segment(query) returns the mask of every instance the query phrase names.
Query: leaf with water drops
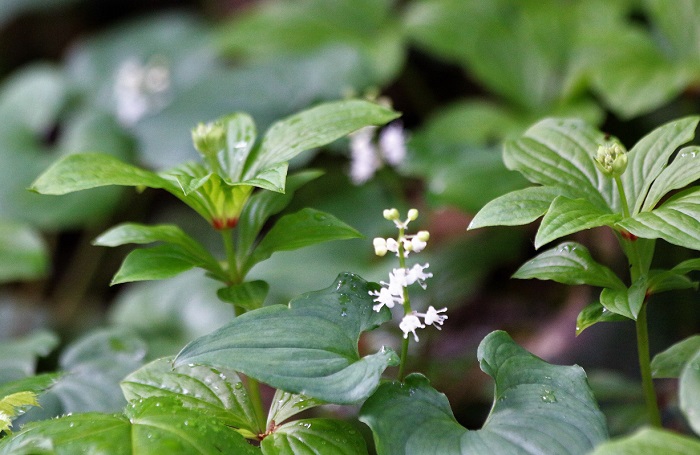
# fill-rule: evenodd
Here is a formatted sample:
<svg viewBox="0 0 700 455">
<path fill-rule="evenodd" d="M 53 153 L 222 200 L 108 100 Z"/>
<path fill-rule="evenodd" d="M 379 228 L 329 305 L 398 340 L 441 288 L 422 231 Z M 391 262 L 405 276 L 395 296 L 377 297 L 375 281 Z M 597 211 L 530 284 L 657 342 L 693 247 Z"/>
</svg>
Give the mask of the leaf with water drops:
<svg viewBox="0 0 700 455">
<path fill-rule="evenodd" d="M 246 436 L 255 436 L 264 430 L 257 427 L 255 413 L 245 388 L 237 373 L 233 371 L 192 364 L 173 367 L 171 358 L 162 358 L 148 364 L 124 378 L 120 384 L 125 397 L 130 402 L 156 396 L 176 398 L 187 408 L 197 409 L 217 419 L 226 425 L 243 430 Z"/>
<path fill-rule="evenodd" d="M 621 289 L 625 288 L 624 283 L 608 268 L 600 264 L 593 259 L 585 246 L 575 242 L 564 242 L 556 247 L 541 253 L 524 264 L 513 274 L 513 278 L 526 279 L 535 278 L 545 280 L 550 280 L 569 285 L 587 284 L 593 286 L 605 287 Z"/>
<path fill-rule="evenodd" d="M 679 151 L 672 163 L 665 168 L 654 181 L 641 208 L 642 211 L 649 211 L 653 209 L 663 196 L 673 190 L 680 189 L 700 179 L 700 147 L 696 146 L 690 146 L 684 148 Z"/>
<path fill-rule="evenodd" d="M 322 419 L 318 418 L 294 421 L 283 425 L 277 428 L 262 441 L 260 446 L 264 455 L 281 455 L 285 454 L 304 455 L 360 455 L 368 453 L 364 439 L 359 431 L 349 423 L 340 420 Z"/>
<path fill-rule="evenodd" d="M 654 378 L 678 378 L 687 362 L 700 350 L 700 335 L 693 335 L 671 346 L 665 350 L 655 355 L 651 363 L 652 374 Z"/>
<path fill-rule="evenodd" d="M 628 320 L 628 318 L 608 310 L 599 302 L 595 302 L 586 306 L 579 314 L 576 321 L 576 336 L 580 334 L 586 329 L 599 322 L 619 322 Z"/>
<path fill-rule="evenodd" d="M 223 173 L 223 177 L 227 184 L 232 184 L 241 180 L 242 175 L 245 162 L 255 143 L 257 132 L 254 121 L 250 115 L 241 112 L 237 112 L 221 119 L 226 129 L 226 148 L 217 154 L 217 159 Z"/>
<path fill-rule="evenodd" d="M 323 401 L 303 395 L 290 393 L 280 390 L 276 390 L 275 394 L 271 403 L 270 409 L 268 414 L 267 425 L 275 424 L 278 425 L 284 422 L 291 417 L 299 413 L 325 403 Z"/>
<path fill-rule="evenodd" d="M 204 364 L 229 368 L 288 392 L 299 393 L 332 403 L 347 404 L 363 400 L 377 388 L 382 373 L 387 367 L 398 363 L 398 358 L 392 350 L 383 348 L 377 353 L 361 357 L 358 350 L 358 343 L 361 332 L 372 330 L 390 319 L 392 313 L 385 307 L 379 313 L 373 310 L 373 301 L 368 292 L 377 289 L 377 285 L 368 283 L 358 276 L 347 273 L 340 275 L 329 288 L 305 294 L 291 301 L 288 306 L 279 305 L 269 306 L 245 313 L 217 331 L 193 341 L 182 350 L 174 362 L 176 366 L 191 363 Z"/>
<path fill-rule="evenodd" d="M 619 289 L 615 288 L 607 288 L 603 289 L 600 295 L 600 302 L 607 310 L 634 320 L 636 320 L 643 303 L 647 296 L 648 285 L 646 276 L 642 276 L 628 288 Z"/>
<path fill-rule="evenodd" d="M 696 439 L 666 430 L 654 428 L 643 428 L 632 435 L 606 442 L 597 447 L 590 455 L 687 455 L 695 453 L 700 453 L 700 442 Z"/>
<path fill-rule="evenodd" d="M 605 418 L 598 408 L 581 367 L 551 365 L 529 353 L 519 346 L 503 331 L 496 331 L 488 335 L 480 344 L 478 354 L 481 369 L 495 380 L 494 402 L 489 416 L 480 430 L 470 431 L 459 424 L 455 418 L 445 395 L 432 388 L 426 378 L 419 374 L 410 374 L 403 383 L 396 381 L 384 383 L 362 406 L 360 420 L 368 424 L 372 430 L 378 454 L 411 454 L 438 453 L 442 455 L 456 455 L 496 453 L 525 455 L 534 453 L 558 455 L 585 454 L 608 437 Z"/>
</svg>

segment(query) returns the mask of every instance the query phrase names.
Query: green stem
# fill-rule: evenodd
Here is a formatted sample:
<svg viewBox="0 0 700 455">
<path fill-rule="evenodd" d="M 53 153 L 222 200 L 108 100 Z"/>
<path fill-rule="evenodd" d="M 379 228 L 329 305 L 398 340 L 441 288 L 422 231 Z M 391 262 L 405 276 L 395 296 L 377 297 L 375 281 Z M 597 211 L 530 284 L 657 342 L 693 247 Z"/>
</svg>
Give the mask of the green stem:
<svg viewBox="0 0 700 455">
<path fill-rule="evenodd" d="M 246 376 L 247 387 L 249 396 L 254 410 L 259 432 L 263 434 L 266 430 L 266 422 L 265 415 L 262 404 L 262 399 L 260 391 L 260 387 L 258 381 L 250 377 Z"/>
<path fill-rule="evenodd" d="M 648 333 L 647 311 L 646 310 L 647 303 L 645 299 L 635 322 L 637 338 L 638 357 L 644 397 L 648 415 L 651 425 L 657 427 L 661 427 L 661 420 L 651 372 Z M 630 279 L 633 284 L 642 276 L 648 272 L 648 270 L 642 270 L 642 263 L 638 248 L 635 240 L 625 237 L 621 240 L 629 243 L 629 254 L 628 259 L 630 263 Z M 620 177 L 616 175 L 615 180 L 620 196 L 623 214 L 626 218 L 630 218 L 630 213 L 625 192 Z"/>
<path fill-rule="evenodd" d="M 649 420 L 651 425 L 660 428 L 662 424 L 652 377 L 651 373 L 649 347 L 648 336 L 646 302 L 644 302 L 636 321 L 636 326 L 638 353 L 643 390 Z"/>
<path fill-rule="evenodd" d="M 220 231 L 223 240 L 227 262 L 227 274 L 230 282 L 227 284 L 236 284 L 241 281 L 238 270 L 233 239 L 233 234 L 232 229 L 224 229 Z"/>
<path fill-rule="evenodd" d="M 408 353 L 409 337 L 403 337 L 402 344 L 400 362 L 398 373 L 399 382 L 403 380 Z M 398 242 L 398 248 L 399 264 L 400 268 L 406 268 L 406 264 L 403 243 L 403 239 L 405 232 L 404 228 L 400 228 L 397 240 Z M 412 312 L 407 288 L 403 288 L 404 312 L 404 317 Z"/>
</svg>

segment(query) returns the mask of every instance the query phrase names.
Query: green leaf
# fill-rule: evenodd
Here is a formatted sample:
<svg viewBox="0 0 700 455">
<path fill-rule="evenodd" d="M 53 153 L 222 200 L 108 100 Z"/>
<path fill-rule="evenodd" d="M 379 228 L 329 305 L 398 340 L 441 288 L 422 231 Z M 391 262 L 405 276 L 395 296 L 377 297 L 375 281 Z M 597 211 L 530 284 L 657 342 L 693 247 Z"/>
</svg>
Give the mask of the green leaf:
<svg viewBox="0 0 700 455">
<path fill-rule="evenodd" d="M 647 291 L 649 295 L 671 290 L 690 289 L 697 289 L 698 283 L 693 281 L 683 274 L 670 270 L 651 270 L 649 274 L 648 285 L 648 289 Z"/>
<path fill-rule="evenodd" d="M 478 356 L 482 370 L 496 380 L 493 407 L 482 429 L 470 432 L 456 421 L 446 397 L 431 387 L 427 379 L 419 374 L 410 374 L 403 383 L 395 381 L 385 383 L 366 401 L 361 410 L 360 419 L 372 428 L 378 454 L 404 453 L 409 454 L 438 453 L 442 455 L 482 453 L 517 454 L 584 454 L 607 438 L 605 418 L 598 408 L 581 367 L 550 365 L 519 347 L 505 332 L 497 331 L 488 335 L 479 345 Z"/>
<path fill-rule="evenodd" d="M 26 224 L 8 221 L 0 221 L 0 282 L 5 282 L 19 280 L 30 280 L 43 277 L 48 271 L 48 256 L 44 242 L 39 233 Z"/>
<path fill-rule="evenodd" d="M 1 397 L 24 391 L 30 391 L 36 394 L 39 394 L 53 386 L 58 379 L 62 376 L 62 373 L 44 373 L 0 384 L 0 397 Z"/>
<path fill-rule="evenodd" d="M 262 307 L 265 299 L 269 291 L 269 284 L 261 280 L 254 280 L 222 288 L 217 291 L 217 295 L 220 300 L 229 303 L 246 310 L 251 310 Z"/>
<path fill-rule="evenodd" d="M 45 331 L 39 331 L 21 338 L 12 340 L 5 340 L 0 343 L 0 365 L 2 365 L 2 369 L 0 369 L 0 383 L 16 380 L 25 377 L 33 375 L 36 367 L 37 357 L 48 355 L 58 344 L 59 340 L 57 336 L 51 332 Z"/>
<path fill-rule="evenodd" d="M 281 424 L 291 417 L 308 409 L 324 404 L 324 402 L 304 395 L 290 393 L 277 389 L 273 398 L 268 415 L 267 422 L 268 427 Z"/>
<path fill-rule="evenodd" d="M 187 345 L 178 355 L 175 364 L 200 363 L 229 368 L 288 392 L 299 393 L 329 402 L 342 404 L 362 401 L 378 387 L 381 373 L 389 366 L 397 364 L 397 355 L 389 349 L 360 358 L 357 345 L 361 332 L 371 330 L 390 319 L 390 311 L 375 312 L 369 291 L 376 288 L 355 275 L 342 273 L 328 289 L 309 293 L 292 300 L 288 306 L 277 305 L 265 307 L 243 314 L 224 327 Z"/>
<path fill-rule="evenodd" d="M 699 179 L 700 179 L 700 147 L 692 146 L 680 150 L 671 164 L 662 171 L 653 183 L 641 209 L 643 211 L 648 211 L 652 210 L 665 194 L 673 190 L 683 188 Z"/>
<path fill-rule="evenodd" d="M 696 220 L 700 219 L 700 187 L 691 187 L 689 190 L 679 193 L 651 212 L 641 212 L 631 217 L 619 221 L 617 225 L 638 237 L 652 239 L 661 238 L 670 243 L 694 250 L 700 250 L 700 223 Z"/>
<path fill-rule="evenodd" d="M 556 187 L 542 186 L 536 186 L 510 192 L 487 203 L 475 216 L 470 223 L 468 229 L 474 229 L 486 226 L 505 225 L 520 225 L 530 223 L 546 213 L 553 200 L 562 193 Z"/>
<path fill-rule="evenodd" d="M 700 453 L 700 443 L 695 439 L 662 429 L 650 428 L 643 428 L 632 435 L 622 438 L 603 443 L 594 450 L 590 455 L 656 455 L 660 454 L 669 455 L 686 455 L 694 453 Z"/>
<path fill-rule="evenodd" d="M 655 378 L 679 378 L 685 366 L 695 355 L 700 349 L 700 335 L 694 335 L 676 343 L 665 350 L 655 355 L 651 363 L 652 376 Z"/>
<path fill-rule="evenodd" d="M 257 133 L 254 121 L 247 113 L 238 112 L 224 118 L 223 121 L 226 127 L 226 148 L 220 152 L 217 156 L 218 161 L 224 174 L 225 180 L 227 184 L 233 184 L 239 182 L 243 174 L 244 165 L 249 154 L 255 144 Z"/>
<path fill-rule="evenodd" d="M 259 450 L 248 444 L 245 439 L 218 419 L 182 406 L 179 402 L 161 397 L 154 397 L 128 405 L 124 415 L 114 415 L 94 413 L 83 413 L 40 422 L 25 426 L 22 430 L 0 441 L 0 454 L 33 453 L 38 449 L 50 449 L 50 453 L 63 454 L 82 453 L 87 446 L 92 453 L 108 453 L 114 455 L 154 454 L 176 453 L 186 455 L 206 455 L 227 452 L 241 454 L 260 454 Z"/>
<path fill-rule="evenodd" d="M 643 276 L 635 282 L 629 288 L 617 289 L 613 289 L 607 288 L 602 291 L 600 297 L 600 301 L 603 306 L 610 311 L 623 316 L 636 320 L 643 303 L 647 296 L 648 283 L 647 278 Z"/>
<path fill-rule="evenodd" d="M 635 145 L 629 152 L 627 169 L 621 178 L 633 215 L 638 213 L 643 205 L 649 189 L 652 184 L 661 174 L 675 150 L 692 139 L 700 117 L 688 117 L 670 122 L 657 128 L 646 135 L 640 140 Z"/>
<path fill-rule="evenodd" d="M 9 431 L 13 418 L 14 418 L 22 414 L 24 408 L 31 406 L 38 406 L 39 404 L 35 393 L 31 391 L 22 391 L 7 395 L 0 395 L 0 433 L 4 431 Z"/>
<path fill-rule="evenodd" d="M 339 240 L 363 237 L 358 231 L 329 214 L 310 208 L 306 208 L 295 213 L 286 215 L 279 219 L 255 248 L 244 269 L 249 270 L 255 264 L 268 258 L 274 253 L 280 251 L 288 251 L 297 249 L 307 246 L 332 240 Z"/>
<path fill-rule="evenodd" d="M 255 412 L 242 382 L 236 372 L 224 369 L 220 370 L 205 366 L 190 364 L 173 367 L 172 358 L 162 358 L 151 362 L 125 377 L 120 384 L 125 397 L 130 402 L 151 397 L 168 397 L 179 400 L 184 407 L 198 410 L 233 428 L 247 430 L 247 435 L 255 436 L 265 430 L 257 428 Z"/>
<path fill-rule="evenodd" d="M 129 253 L 124 260 L 120 268 L 112 279 L 111 285 L 129 282 L 151 280 L 158 280 L 170 278 L 196 267 L 205 265 L 200 262 L 193 260 L 191 256 L 175 245 L 169 244 L 164 244 L 153 247 L 137 249 Z"/>
<path fill-rule="evenodd" d="M 586 247 L 575 242 L 565 242 L 556 247 L 541 253 L 524 264 L 513 274 L 513 278 L 526 279 L 534 278 L 554 281 L 565 284 L 574 285 L 586 284 L 601 287 L 624 289 L 625 285 L 610 269 L 600 264 L 593 259 Z"/>
<path fill-rule="evenodd" d="M 612 226 L 621 219 L 622 215 L 599 209 L 586 199 L 571 199 L 559 195 L 552 203 L 549 209 L 543 218 L 535 238 L 535 249 L 543 245 L 564 236 L 584 230 L 602 226 Z"/>
<path fill-rule="evenodd" d="M 348 100 L 322 104 L 289 117 L 274 124 L 267 130 L 257 152 L 250 155 L 246 163 L 244 176 L 246 180 L 257 177 L 260 172 L 288 161 L 300 153 L 307 150 L 325 145 L 365 126 L 372 125 L 382 125 L 400 116 L 392 110 L 371 102 L 359 100 Z"/>
<path fill-rule="evenodd" d="M 305 419 L 284 424 L 262 440 L 260 447 L 264 455 L 280 455 L 284 454 L 307 455 L 360 455 L 368 453 L 365 441 L 360 432 L 349 423 L 338 420 L 315 418 L 317 419 Z"/>
<path fill-rule="evenodd" d="M 672 268 L 672 271 L 681 274 L 685 274 L 692 271 L 700 271 L 700 258 L 696 258 L 694 259 L 690 259 L 682 262 Z"/>
<path fill-rule="evenodd" d="M 598 147 L 605 139 L 604 135 L 591 126 L 579 120 L 549 118 L 536 123 L 525 132 L 524 136 L 516 141 L 506 141 L 504 148 L 504 162 L 509 169 L 516 170 L 525 176 L 531 182 L 558 188 L 561 194 L 571 199 L 582 198 L 601 211 L 618 211 L 619 197 L 611 179 L 601 174 L 595 167 L 593 157 Z"/>
<path fill-rule="evenodd" d="M 689 424 L 696 434 L 700 434 L 700 348 L 694 354 L 684 366 L 679 379 L 679 396 L 680 406 Z"/>
<path fill-rule="evenodd" d="M 628 320 L 627 317 L 614 313 L 608 310 L 599 302 L 595 302 L 588 305 L 578 314 L 576 322 L 576 334 L 577 336 L 587 328 L 599 322 L 619 322 Z"/>
</svg>

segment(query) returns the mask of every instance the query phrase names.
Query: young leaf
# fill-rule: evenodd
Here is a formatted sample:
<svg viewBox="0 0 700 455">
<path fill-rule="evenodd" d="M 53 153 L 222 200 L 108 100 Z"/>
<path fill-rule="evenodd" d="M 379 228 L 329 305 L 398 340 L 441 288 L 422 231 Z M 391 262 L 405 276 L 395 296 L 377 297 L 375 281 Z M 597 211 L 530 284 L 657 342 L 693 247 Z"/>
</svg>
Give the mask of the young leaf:
<svg viewBox="0 0 700 455">
<path fill-rule="evenodd" d="M 595 302 L 585 307 L 579 314 L 576 321 L 576 334 L 577 336 L 587 328 L 599 322 L 618 322 L 628 320 L 626 317 L 612 312 L 608 310 L 599 302 Z"/>
<path fill-rule="evenodd" d="M 397 355 L 389 349 L 360 358 L 357 344 L 361 332 L 371 330 L 390 319 L 389 309 L 375 312 L 369 291 L 377 288 L 353 274 L 341 274 L 329 288 L 305 294 L 291 301 L 288 306 L 277 305 L 265 307 L 243 314 L 224 327 L 187 345 L 176 358 L 175 365 L 198 363 L 229 368 L 288 392 L 299 393 L 328 402 L 341 404 L 358 402 L 369 396 L 378 386 L 381 373 L 389 366 L 398 363 Z"/>
<path fill-rule="evenodd" d="M 593 286 L 624 289 L 625 285 L 610 269 L 600 264 L 593 259 L 586 247 L 575 242 L 564 242 L 558 246 L 542 253 L 525 263 L 513 274 L 513 278 L 526 279 L 534 278 L 554 281 L 565 284 L 574 285 L 587 284 Z"/>
<path fill-rule="evenodd" d="M 244 386 L 236 372 L 223 369 L 219 370 L 209 367 L 191 364 L 173 368 L 172 358 L 163 358 L 151 362 L 125 377 L 120 384 L 125 397 L 130 402 L 151 397 L 168 397 L 179 400 L 184 407 L 195 409 L 214 417 L 225 425 L 241 430 L 245 430 L 246 435 L 253 437 L 265 430 L 257 428 L 255 412 Z"/>
<path fill-rule="evenodd" d="M 594 450 L 590 455 L 656 455 L 660 454 L 669 455 L 686 455 L 694 453 L 700 453 L 700 443 L 695 439 L 665 430 L 653 428 L 643 428 L 632 435 L 618 439 L 603 443 Z"/>
<path fill-rule="evenodd" d="M 612 226 L 623 217 L 618 214 L 610 213 L 609 210 L 600 210 L 586 199 L 571 199 L 559 195 L 552 203 L 542 220 L 535 239 L 535 247 L 538 248 L 545 244 L 562 237 L 583 230 L 601 226 Z"/>
<path fill-rule="evenodd" d="M 671 346 L 665 350 L 655 355 L 651 363 L 652 376 L 655 378 L 678 378 L 681 374 L 686 364 L 693 358 L 700 348 L 700 335 L 693 335 Z"/>
<path fill-rule="evenodd" d="M 446 397 L 431 387 L 427 379 L 419 374 L 410 374 L 403 383 L 395 381 L 384 383 L 362 406 L 360 419 L 372 428 L 378 454 L 409 454 L 438 453 L 442 455 L 489 453 L 528 454 L 533 453 L 584 454 L 608 437 L 605 418 L 598 408 L 581 367 L 550 365 L 519 347 L 505 332 L 497 331 L 488 335 L 479 346 L 478 355 L 482 370 L 496 380 L 493 407 L 482 429 L 470 432 L 456 421 Z"/>
<path fill-rule="evenodd" d="M 136 281 L 168 279 L 196 267 L 204 266 L 200 261 L 195 260 L 178 246 L 170 244 L 163 244 L 152 247 L 133 250 L 127 255 L 120 268 L 112 279 L 112 285 Z"/>
<path fill-rule="evenodd" d="M 269 291 L 269 284 L 261 280 L 254 280 L 222 288 L 217 291 L 217 295 L 220 300 L 230 303 L 238 307 L 244 308 L 246 310 L 251 310 L 262 307 L 265 299 Z"/>
<path fill-rule="evenodd" d="M 286 215 L 278 220 L 257 246 L 243 269 L 247 271 L 255 264 L 269 258 L 274 252 L 293 250 L 307 246 L 332 240 L 349 239 L 363 237 L 358 231 L 329 214 L 309 208 L 305 208 L 293 214 Z"/>
<path fill-rule="evenodd" d="M 151 454 L 176 453 L 186 455 L 207 455 L 225 452 L 247 455 L 260 454 L 259 450 L 248 444 L 242 436 L 214 417 L 183 406 L 175 400 L 157 396 L 129 404 L 124 415 L 89 413 L 71 415 L 57 419 L 46 420 L 25 426 L 21 431 L 0 440 L 0 455 L 8 455 L 20 453 L 48 453 L 68 454 L 84 452 L 86 446 L 92 453 L 108 453 L 112 455 Z"/>
<path fill-rule="evenodd" d="M 679 396 L 680 406 L 689 424 L 696 434 L 700 434 L 700 350 L 699 348 L 685 365 L 679 379 Z"/>
<path fill-rule="evenodd" d="M 245 113 L 239 112 L 226 117 L 222 120 L 226 127 L 226 148 L 218 154 L 217 159 L 225 178 L 226 183 L 233 184 L 240 181 L 243 173 L 243 169 L 247 158 L 255 143 L 257 135 L 255 124 L 251 116 Z"/>
<path fill-rule="evenodd" d="M 268 427 L 272 425 L 280 425 L 288 419 L 293 416 L 304 411 L 323 404 L 324 402 L 304 395 L 288 393 L 278 389 L 273 397 L 268 415 L 267 423 Z"/>
<path fill-rule="evenodd" d="M 0 395 L 0 433 L 10 430 L 12 419 L 16 417 L 22 413 L 24 408 L 31 406 L 39 406 L 36 394 L 31 391 L 23 391 L 19 392 L 16 392 L 9 395 Z"/>
<path fill-rule="evenodd" d="M 641 211 L 648 211 L 652 210 L 665 194 L 673 190 L 683 188 L 699 179 L 700 179 L 700 147 L 694 146 L 690 146 L 680 150 L 674 159 L 672 163 L 663 170 L 652 184 L 642 206 Z"/>
<path fill-rule="evenodd" d="M 670 243 L 694 250 L 700 250 L 700 223 L 696 220 L 700 219 L 700 188 L 694 187 L 676 195 L 651 212 L 642 212 L 617 222 L 618 226 L 639 237 L 646 238 L 661 238 Z"/>
<path fill-rule="evenodd" d="M 295 421 L 282 425 L 263 439 L 260 445 L 263 455 L 281 455 L 285 454 L 306 455 L 321 455 L 325 454 L 342 455 L 360 455 L 368 453 L 364 438 L 351 424 L 338 420 L 314 418 Z"/>
<path fill-rule="evenodd" d="M 487 226 L 506 225 L 521 225 L 530 223 L 545 214 L 553 200 L 562 193 L 558 188 L 547 186 L 536 186 L 513 191 L 488 202 L 474 217 L 470 223 L 468 229 L 474 229 Z"/>
<path fill-rule="evenodd" d="M 647 295 L 647 281 L 646 277 L 642 277 L 634 283 L 629 288 L 617 289 L 606 288 L 602 291 L 600 297 L 600 302 L 605 308 L 614 313 L 636 320 L 638 314 Z"/>
</svg>

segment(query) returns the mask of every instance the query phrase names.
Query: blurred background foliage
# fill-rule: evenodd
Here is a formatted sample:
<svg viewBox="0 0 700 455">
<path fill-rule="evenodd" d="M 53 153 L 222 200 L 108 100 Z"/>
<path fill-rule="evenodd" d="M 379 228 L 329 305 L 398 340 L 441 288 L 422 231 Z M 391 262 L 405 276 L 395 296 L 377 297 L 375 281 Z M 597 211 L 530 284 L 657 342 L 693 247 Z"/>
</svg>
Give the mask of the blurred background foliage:
<svg viewBox="0 0 700 455">
<path fill-rule="evenodd" d="M 119 410 L 123 404 L 117 381 L 148 359 L 175 353 L 188 341 L 211 331 L 233 316 L 232 308 L 216 299 L 214 283 L 197 271 L 169 281 L 109 287 L 110 279 L 128 249 L 94 247 L 90 242 L 106 228 L 121 221 L 176 222 L 207 246 L 220 248 L 206 225 L 162 191 L 137 192 L 108 188 L 59 197 L 36 195 L 25 191 L 34 178 L 62 154 L 89 151 L 105 152 L 161 171 L 195 157 L 189 130 L 196 124 L 237 110 L 252 114 L 261 132 L 273 121 L 318 102 L 352 96 L 388 98 L 400 112 L 408 141 L 405 160 L 378 168 L 374 177 L 358 185 L 349 176 L 351 161 L 348 140 L 293 160 L 292 167 L 311 166 L 325 170 L 325 175 L 298 191 L 290 211 L 309 206 L 327 211 L 360 230 L 367 238 L 320 245 L 289 253 L 279 253 L 253 270 L 253 275 L 272 284 L 266 304 L 283 303 L 301 293 L 326 287 L 340 271 L 351 271 L 371 280 L 382 280 L 393 263 L 373 256 L 371 237 L 392 235 L 392 225 L 381 218 L 382 208 L 420 208 L 422 228 L 430 229 L 432 241 L 420 260 L 429 262 L 434 278 L 414 306 L 449 307 L 449 319 L 442 332 L 423 333 L 409 368 L 428 374 L 436 388 L 447 393 L 458 419 L 467 426 L 479 426 L 490 405 L 490 384 L 476 366 L 475 349 L 482 337 L 493 329 L 506 329 L 525 347 L 550 362 L 583 365 L 616 435 L 638 426 L 642 399 L 634 359 L 634 329 L 631 323 L 599 324 L 575 338 L 575 316 L 595 296 L 590 288 L 510 280 L 510 274 L 533 253 L 531 228 L 498 228 L 466 233 L 469 218 L 490 199 L 525 185 L 524 178 L 506 170 L 501 160 L 501 143 L 545 116 L 580 117 L 623 140 L 628 146 L 665 121 L 698 112 L 700 105 L 700 0 L 300 0 L 296 1 L 196 0 L 181 1 L 3 0 L 0 10 L 0 323 L 0 382 L 55 369 L 69 373 L 41 400 L 43 407 L 23 416 L 24 421 L 68 412 Z M 652 354 L 699 329 L 696 291 L 670 293 L 651 308 Z M 620 271 L 620 252 L 611 233 L 595 229 L 579 235 L 595 256 Z M 659 383 L 667 425 L 683 428 L 676 401 L 675 381 Z M 369 347 L 399 344 L 394 327 L 370 333 L 362 342 Z M 690 253 L 660 244 L 659 260 L 675 263 Z"/>
</svg>

